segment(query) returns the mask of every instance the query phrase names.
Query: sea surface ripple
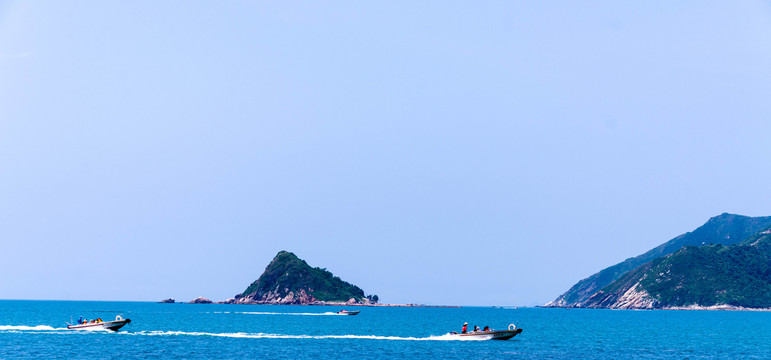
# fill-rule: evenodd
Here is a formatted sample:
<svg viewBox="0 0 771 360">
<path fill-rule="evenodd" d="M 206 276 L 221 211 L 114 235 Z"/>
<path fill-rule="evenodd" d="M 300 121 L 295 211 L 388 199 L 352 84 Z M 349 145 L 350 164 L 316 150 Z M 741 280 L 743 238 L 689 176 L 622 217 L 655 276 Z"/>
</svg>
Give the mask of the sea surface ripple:
<svg viewBox="0 0 771 360">
<path fill-rule="evenodd" d="M 1 300 L 0 305 L 0 359 L 44 358 L 49 359 L 114 358 L 223 359 L 265 357 L 278 358 L 337 359 L 346 358 L 369 359 L 405 358 L 415 359 L 628 359 L 771 359 L 771 312 L 711 311 L 647 311 L 477 307 L 451 308 L 427 308 L 355 307 L 362 312 L 355 316 L 336 315 L 339 307 L 196 304 L 166 304 L 138 302 L 49 301 Z M 514 323 L 524 329 L 523 333 L 508 341 L 461 341 L 447 333 L 459 330 L 463 323 L 502 330 Z M 111 320 L 118 315 L 133 321 L 120 331 L 76 331 L 66 329 L 66 323 L 81 316 Z"/>
</svg>

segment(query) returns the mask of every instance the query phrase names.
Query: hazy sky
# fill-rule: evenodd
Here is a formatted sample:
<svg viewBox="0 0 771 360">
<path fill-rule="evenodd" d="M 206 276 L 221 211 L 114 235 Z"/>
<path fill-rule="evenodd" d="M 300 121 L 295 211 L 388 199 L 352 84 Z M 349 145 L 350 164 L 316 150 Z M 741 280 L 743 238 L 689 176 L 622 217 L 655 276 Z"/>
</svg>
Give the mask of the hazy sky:
<svg viewBox="0 0 771 360">
<path fill-rule="evenodd" d="M 754 216 L 771 216 L 771 3 L 767 1 L 468 1 L 345 1 L 306 2 L 210 1 L 0 1 L 0 299 L 190 300 L 199 296 L 221 301 L 243 291 L 280 250 L 290 250 L 313 266 L 323 267 L 386 302 L 473 305 L 535 305 L 551 301 L 582 278 L 702 225 L 710 217 L 725 212 Z"/>
</svg>

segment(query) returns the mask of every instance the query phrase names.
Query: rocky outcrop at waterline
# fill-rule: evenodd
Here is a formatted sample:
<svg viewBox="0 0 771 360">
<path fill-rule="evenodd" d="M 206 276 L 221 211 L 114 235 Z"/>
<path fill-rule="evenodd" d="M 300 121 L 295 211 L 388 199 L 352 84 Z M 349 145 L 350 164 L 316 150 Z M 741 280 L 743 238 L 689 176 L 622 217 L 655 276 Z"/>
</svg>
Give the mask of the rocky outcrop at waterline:
<svg viewBox="0 0 771 360">
<path fill-rule="evenodd" d="M 202 297 L 199 297 L 189 302 L 191 304 L 211 304 L 213 303 L 212 300 L 207 299 Z"/>
</svg>

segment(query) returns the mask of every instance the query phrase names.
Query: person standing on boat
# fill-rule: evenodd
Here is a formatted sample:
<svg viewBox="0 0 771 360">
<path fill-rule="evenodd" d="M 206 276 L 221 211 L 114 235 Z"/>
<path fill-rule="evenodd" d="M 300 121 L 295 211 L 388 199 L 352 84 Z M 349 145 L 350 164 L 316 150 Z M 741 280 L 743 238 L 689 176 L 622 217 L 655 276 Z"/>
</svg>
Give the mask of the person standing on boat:
<svg viewBox="0 0 771 360">
<path fill-rule="evenodd" d="M 463 334 L 467 333 L 467 327 L 468 323 L 466 321 L 462 327 L 462 331 L 460 332 Z"/>
</svg>

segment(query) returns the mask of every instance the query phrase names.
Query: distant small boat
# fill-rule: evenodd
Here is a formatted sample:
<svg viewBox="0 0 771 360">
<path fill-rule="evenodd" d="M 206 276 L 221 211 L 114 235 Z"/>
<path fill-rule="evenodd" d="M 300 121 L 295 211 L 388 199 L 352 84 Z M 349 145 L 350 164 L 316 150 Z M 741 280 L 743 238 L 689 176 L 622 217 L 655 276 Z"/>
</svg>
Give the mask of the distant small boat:
<svg viewBox="0 0 771 360">
<path fill-rule="evenodd" d="M 352 311 L 342 310 L 338 312 L 337 313 L 337 314 L 342 315 L 356 315 L 360 313 L 360 311 Z"/>
<path fill-rule="evenodd" d="M 494 331 L 475 331 L 464 333 L 452 333 L 452 335 L 458 336 L 464 338 L 471 338 L 483 340 L 508 340 L 521 333 L 523 330 L 511 324 L 508 330 Z"/>
<path fill-rule="evenodd" d="M 124 319 L 119 315 L 117 315 L 114 321 L 107 321 L 107 322 L 95 320 L 81 324 L 73 324 L 75 325 L 68 324 L 67 328 L 70 329 L 82 330 L 85 329 L 97 329 L 102 328 L 111 330 L 116 331 L 125 325 L 131 322 L 130 318 Z"/>
</svg>

